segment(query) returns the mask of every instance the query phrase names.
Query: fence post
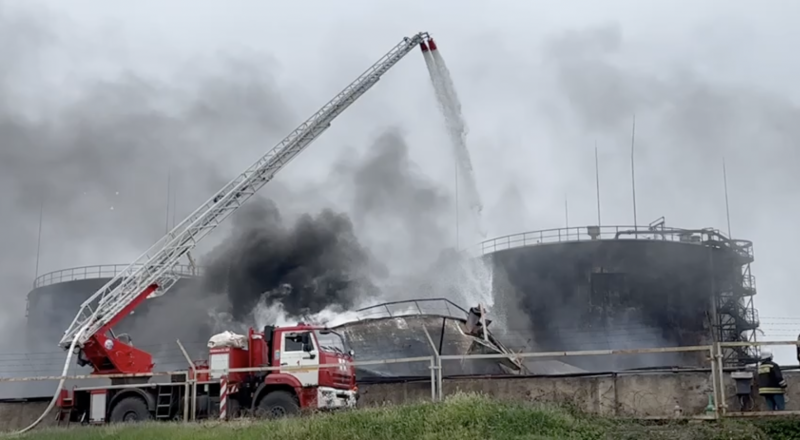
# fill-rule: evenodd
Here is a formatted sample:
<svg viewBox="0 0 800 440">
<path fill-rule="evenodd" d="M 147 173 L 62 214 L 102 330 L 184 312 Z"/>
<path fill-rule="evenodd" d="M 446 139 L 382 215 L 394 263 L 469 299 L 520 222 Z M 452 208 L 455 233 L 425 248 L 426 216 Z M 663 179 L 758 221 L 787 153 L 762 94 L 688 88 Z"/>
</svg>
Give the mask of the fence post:
<svg viewBox="0 0 800 440">
<path fill-rule="evenodd" d="M 194 421 L 196 420 L 197 412 L 197 377 L 195 376 L 192 381 L 191 388 L 192 386 L 190 405 L 191 405 L 190 416 L 191 420 Z"/>
<path fill-rule="evenodd" d="M 437 400 L 436 385 L 437 381 L 436 370 L 435 356 L 433 354 L 430 359 L 430 367 L 431 397 L 433 403 Z"/>
<path fill-rule="evenodd" d="M 716 341 L 715 344 L 717 353 L 716 357 L 717 365 L 717 373 L 719 377 L 719 391 L 720 397 L 719 403 L 721 410 L 721 417 L 725 417 L 727 412 L 727 405 L 725 393 L 725 384 L 724 377 L 723 358 L 722 347 L 720 342 Z"/>
<path fill-rule="evenodd" d="M 711 375 L 713 394 L 712 394 L 715 402 L 714 409 L 715 420 L 720 418 L 719 393 L 719 389 L 718 385 L 720 376 L 719 378 L 718 372 L 716 366 L 716 358 L 715 354 L 714 345 L 710 345 L 709 348 L 709 359 L 711 370 Z"/>
<path fill-rule="evenodd" d="M 191 381 L 194 380 L 196 381 L 197 377 L 196 367 L 182 344 L 179 339 L 176 342 L 189 365 L 190 371 L 188 369 L 185 377 L 184 404 L 184 410 L 183 412 L 184 422 L 189 422 L 190 397 L 191 393 L 190 390 Z M 189 371 L 193 372 L 192 373 L 192 380 L 189 376 Z"/>
<path fill-rule="evenodd" d="M 444 399 L 443 392 L 443 366 L 441 356 L 436 356 L 437 364 L 437 378 L 438 400 L 441 401 Z"/>
<path fill-rule="evenodd" d="M 228 394 L 227 385 L 227 375 L 223 375 L 220 380 L 220 401 L 219 408 L 220 406 L 219 419 L 222 420 L 227 420 L 227 392 Z"/>
<path fill-rule="evenodd" d="M 191 392 L 189 375 L 187 370 L 186 379 L 185 377 L 184 397 L 183 420 L 185 423 L 189 421 L 189 404 L 190 400 L 189 400 Z"/>
</svg>

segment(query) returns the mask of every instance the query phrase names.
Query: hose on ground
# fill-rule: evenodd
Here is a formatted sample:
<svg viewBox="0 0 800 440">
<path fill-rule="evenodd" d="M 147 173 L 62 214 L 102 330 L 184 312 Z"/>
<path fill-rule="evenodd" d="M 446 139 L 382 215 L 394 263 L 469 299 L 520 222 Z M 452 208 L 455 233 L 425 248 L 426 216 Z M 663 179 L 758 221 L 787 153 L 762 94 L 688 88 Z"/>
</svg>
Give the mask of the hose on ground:
<svg viewBox="0 0 800 440">
<path fill-rule="evenodd" d="M 78 340 L 87 329 L 94 317 L 94 314 L 75 336 L 69 348 L 68 352 L 58 385 L 53 397 L 49 404 L 39 418 L 26 428 L 7 434 L 9 436 L 17 436 L 25 433 L 36 427 L 50 412 L 58 400 L 61 391 L 64 385 L 72 357 Z"/>
</svg>

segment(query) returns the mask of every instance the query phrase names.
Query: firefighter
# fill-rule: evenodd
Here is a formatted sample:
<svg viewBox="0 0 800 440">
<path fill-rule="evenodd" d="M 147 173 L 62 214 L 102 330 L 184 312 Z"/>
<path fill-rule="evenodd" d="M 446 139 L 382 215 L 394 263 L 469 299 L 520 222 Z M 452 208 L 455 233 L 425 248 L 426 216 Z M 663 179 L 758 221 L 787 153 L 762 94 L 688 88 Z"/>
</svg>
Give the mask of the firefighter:
<svg viewBox="0 0 800 440">
<path fill-rule="evenodd" d="M 762 361 L 759 365 L 758 372 L 758 378 L 759 394 L 764 397 L 769 410 L 774 411 L 780 411 L 785 410 L 785 399 L 784 394 L 787 384 L 783 376 L 779 365 L 773 361 L 773 354 L 769 349 L 765 348 L 761 350 L 761 357 Z"/>
<path fill-rule="evenodd" d="M 797 357 L 799 364 L 800 362 L 800 334 L 798 337 L 797 353 Z"/>
</svg>

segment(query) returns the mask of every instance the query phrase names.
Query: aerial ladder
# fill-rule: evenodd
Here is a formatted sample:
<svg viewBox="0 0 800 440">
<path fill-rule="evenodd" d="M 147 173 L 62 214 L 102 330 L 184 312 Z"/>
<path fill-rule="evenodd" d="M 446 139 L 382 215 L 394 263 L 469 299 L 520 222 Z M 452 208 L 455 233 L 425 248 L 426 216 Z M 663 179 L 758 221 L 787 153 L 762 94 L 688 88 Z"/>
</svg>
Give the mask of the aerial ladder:
<svg viewBox="0 0 800 440">
<path fill-rule="evenodd" d="M 80 310 L 63 336 L 59 345 L 77 355 L 79 366 L 92 365 L 95 374 L 150 373 L 153 368 L 152 355 L 133 346 L 129 340 L 121 340 L 114 335 L 112 328 L 149 297 L 162 295 L 178 281 L 179 275 L 175 269 L 181 258 L 189 253 L 202 240 L 268 182 L 295 157 L 324 132 L 339 115 L 379 81 L 382 76 L 418 45 L 425 51 L 434 42 L 426 31 L 406 37 L 349 85 L 252 165 L 231 181 L 156 243 L 129 266 L 120 272 L 82 304 Z"/>
</svg>

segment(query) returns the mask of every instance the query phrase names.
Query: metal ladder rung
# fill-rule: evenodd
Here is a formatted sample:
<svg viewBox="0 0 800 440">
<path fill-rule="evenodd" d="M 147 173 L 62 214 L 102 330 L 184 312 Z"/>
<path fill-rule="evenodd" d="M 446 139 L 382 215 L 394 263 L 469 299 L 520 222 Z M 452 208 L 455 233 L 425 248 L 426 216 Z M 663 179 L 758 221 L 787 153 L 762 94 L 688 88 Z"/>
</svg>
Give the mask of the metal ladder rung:
<svg viewBox="0 0 800 440">
<path fill-rule="evenodd" d="M 171 388 L 167 389 L 161 388 L 158 393 L 156 401 L 156 418 L 164 418 L 169 417 L 172 405 L 172 401 L 173 391 Z"/>
</svg>

